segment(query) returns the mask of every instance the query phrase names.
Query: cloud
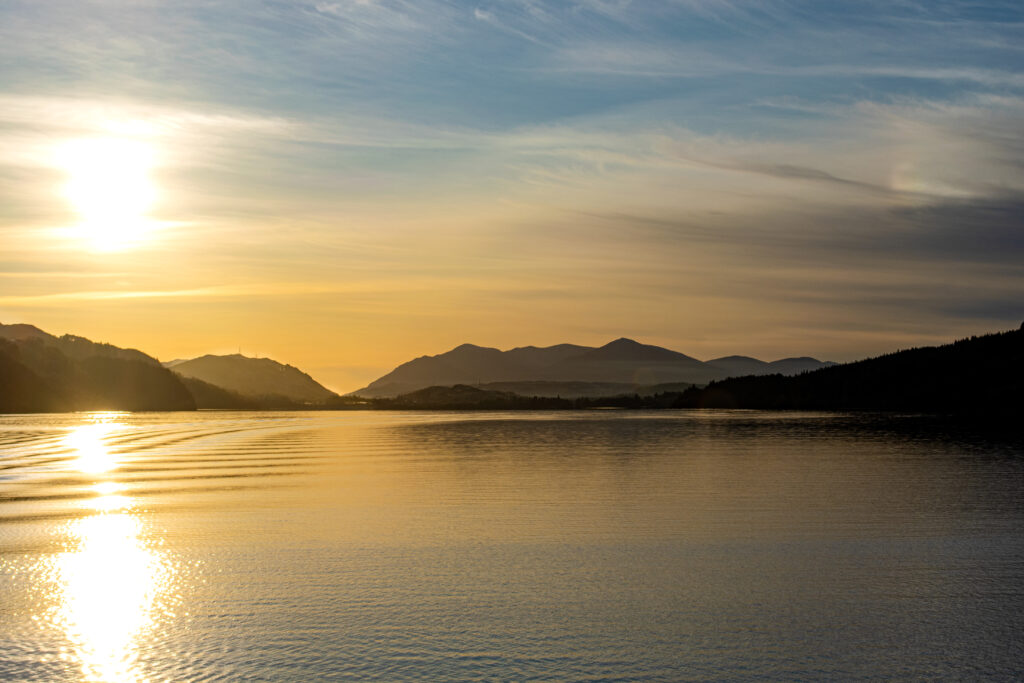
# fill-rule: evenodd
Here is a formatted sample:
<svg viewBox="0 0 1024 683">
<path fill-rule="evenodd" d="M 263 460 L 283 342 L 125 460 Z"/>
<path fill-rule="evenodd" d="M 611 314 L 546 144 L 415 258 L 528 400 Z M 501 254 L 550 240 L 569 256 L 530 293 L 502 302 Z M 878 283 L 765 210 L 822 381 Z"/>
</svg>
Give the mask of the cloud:
<svg viewBox="0 0 1024 683">
<path fill-rule="evenodd" d="M 313 3 L 312 8 L 319 14 L 328 16 L 336 20 L 336 24 L 358 37 L 379 37 L 384 33 L 392 36 L 423 31 L 433 24 L 427 19 L 432 16 L 436 17 L 441 9 L 437 3 L 426 2 L 420 3 L 397 0 L 334 0 Z"/>
<path fill-rule="evenodd" d="M 986 66 L 936 65 L 928 52 L 917 56 L 899 55 L 886 62 L 866 49 L 875 41 L 855 35 L 820 37 L 823 42 L 840 41 L 844 44 L 863 40 L 866 44 L 862 54 L 855 52 L 844 55 L 845 61 L 818 60 L 812 64 L 793 59 L 786 49 L 766 44 L 759 50 L 750 45 L 729 50 L 704 41 L 681 42 L 667 38 L 657 41 L 638 39 L 569 42 L 554 49 L 549 60 L 538 72 L 556 75 L 586 74 L 659 79 L 689 79 L 735 77 L 746 75 L 798 81 L 842 78 L 850 80 L 883 79 L 915 80 L 981 86 L 987 89 L 1024 89 L 1024 75 L 1018 70 Z M 803 50 L 814 53 L 816 48 L 804 46 Z M 889 47 L 883 45 L 876 48 L 885 52 Z"/>
<path fill-rule="evenodd" d="M 283 117 L 246 115 L 208 108 L 192 110 L 119 98 L 79 98 L 56 95 L 43 95 L 0 94 L 0 123 L 3 127 L 0 139 L 9 142 L 2 163 L 26 161 L 23 149 L 12 149 L 11 142 L 19 138 L 26 140 L 36 134 L 38 140 L 50 140 L 83 136 L 97 136 L 153 138 L 179 138 L 189 136 L 260 135 L 287 136 L 293 128 L 293 124 Z"/>
<path fill-rule="evenodd" d="M 1020 217 L 1024 190 L 1024 52 L 1016 44 L 1023 14 L 1018 3 L 843 3 L 598 0 L 322 0 L 123 3 L 15 0 L 0 9 L 0 57 L 8 66 L 0 102 L 0 227 L 4 262 L 35 263 L 39 272 L 87 273 L 95 258 L 46 232 L 68 213 L 55 196 L 63 177 L 46 150 L 68 137 L 145 137 L 167 154 L 153 174 L 165 197 L 160 218 L 179 223 L 172 235 L 129 258 L 106 257 L 125 281 L 4 276 L 4 306 L 45 307 L 55 316 L 94 305 L 213 306 L 261 313 L 252 302 L 282 291 L 321 313 L 335 300 L 363 297 L 347 309 L 372 318 L 375 304 L 395 318 L 375 318 L 365 329 L 401 332 L 402 309 L 418 311 L 427 288 L 444 320 L 474 318 L 498 327 L 507 307 L 523 330 L 570 320 L 574 328 L 670 329 L 679 335 L 726 329 L 729 316 L 760 321 L 742 332 L 771 334 L 772 325 L 868 330 L 910 329 L 928 316 L 1001 316 L 1021 289 Z M 345 289 L 377 272 L 384 294 Z"/>
</svg>

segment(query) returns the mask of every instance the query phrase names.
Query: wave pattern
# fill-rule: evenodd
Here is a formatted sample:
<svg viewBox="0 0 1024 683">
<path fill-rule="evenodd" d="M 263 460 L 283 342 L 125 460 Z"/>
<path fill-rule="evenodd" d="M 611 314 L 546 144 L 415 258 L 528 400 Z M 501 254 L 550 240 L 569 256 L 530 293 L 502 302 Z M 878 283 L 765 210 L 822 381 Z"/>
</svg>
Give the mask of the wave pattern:
<svg viewBox="0 0 1024 683">
<path fill-rule="evenodd" d="M 143 414 L 93 413 L 70 417 L 8 419 L 0 424 L 0 480 L 5 484 L 0 492 L 0 523 L 26 519 L 74 517 L 94 513 L 96 500 L 114 492 L 141 505 L 172 493 L 215 491 L 227 486 L 261 486 L 269 483 L 260 480 L 305 473 L 318 456 L 295 448 L 302 439 L 302 427 L 288 417 L 271 417 L 255 423 L 247 419 L 194 419 L 169 422 L 168 417 Z"/>
<path fill-rule="evenodd" d="M 723 411 L 710 413 L 107 413 L 0 417 L 0 680 L 51 681 L 567 680 L 572 681 L 987 678 L 1013 680 L 1024 675 L 1024 525 L 1024 452 L 1019 439 L 955 429 L 917 418 Z"/>
</svg>

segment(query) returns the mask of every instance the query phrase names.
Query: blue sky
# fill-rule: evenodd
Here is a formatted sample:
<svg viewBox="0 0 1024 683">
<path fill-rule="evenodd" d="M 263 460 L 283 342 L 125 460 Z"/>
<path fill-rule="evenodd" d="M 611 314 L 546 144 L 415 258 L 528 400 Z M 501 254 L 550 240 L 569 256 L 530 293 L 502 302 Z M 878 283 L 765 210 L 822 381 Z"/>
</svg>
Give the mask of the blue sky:
<svg viewBox="0 0 1024 683">
<path fill-rule="evenodd" d="M 1024 6 L 1017 2 L 549 1 L 334 0 L 169 2 L 33 0 L 0 5 L 0 321 L 23 320 L 175 357 L 245 345 L 320 372 L 341 389 L 414 355 L 439 352 L 464 341 L 503 347 L 569 341 L 594 344 L 626 334 L 702 357 L 741 353 L 766 357 L 813 355 L 841 360 L 1018 324 L 1024 311 Z M 85 139 L 92 150 L 145 149 L 154 202 L 146 211 L 152 234 L 101 250 L 82 232 L 67 231 L 86 209 L 67 202 L 67 176 L 92 175 L 97 192 L 131 173 L 98 159 L 95 173 L 55 161 L 68 144 Z"/>
</svg>

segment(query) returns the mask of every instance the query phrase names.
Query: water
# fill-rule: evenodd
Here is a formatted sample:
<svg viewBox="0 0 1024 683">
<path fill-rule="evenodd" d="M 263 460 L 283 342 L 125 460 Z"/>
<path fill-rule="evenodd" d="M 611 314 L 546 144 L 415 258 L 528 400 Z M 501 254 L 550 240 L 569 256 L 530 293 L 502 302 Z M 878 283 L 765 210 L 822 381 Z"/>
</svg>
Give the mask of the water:
<svg viewBox="0 0 1024 683">
<path fill-rule="evenodd" d="M 25 681 L 246 680 L 611 680 L 1018 679 L 1024 675 L 1024 453 L 1019 437 L 995 437 L 922 419 L 744 412 L 594 412 L 570 413 L 209 413 L 0 416 L 0 679 Z"/>
</svg>

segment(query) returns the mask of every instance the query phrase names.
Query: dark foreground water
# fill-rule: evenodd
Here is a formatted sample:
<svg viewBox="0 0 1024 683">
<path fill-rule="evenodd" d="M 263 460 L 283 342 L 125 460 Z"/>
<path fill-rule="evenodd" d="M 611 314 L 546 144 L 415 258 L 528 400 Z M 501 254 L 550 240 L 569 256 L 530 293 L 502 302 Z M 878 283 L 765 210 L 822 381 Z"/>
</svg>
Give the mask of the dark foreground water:
<svg viewBox="0 0 1024 683">
<path fill-rule="evenodd" d="M 1024 676 L 1024 450 L 1015 436 L 996 438 L 922 419 L 744 412 L 435 413 L 325 413 L 80 414 L 0 417 L 0 680 L 50 681 L 349 680 L 607 680 L 1016 679 Z"/>
</svg>

